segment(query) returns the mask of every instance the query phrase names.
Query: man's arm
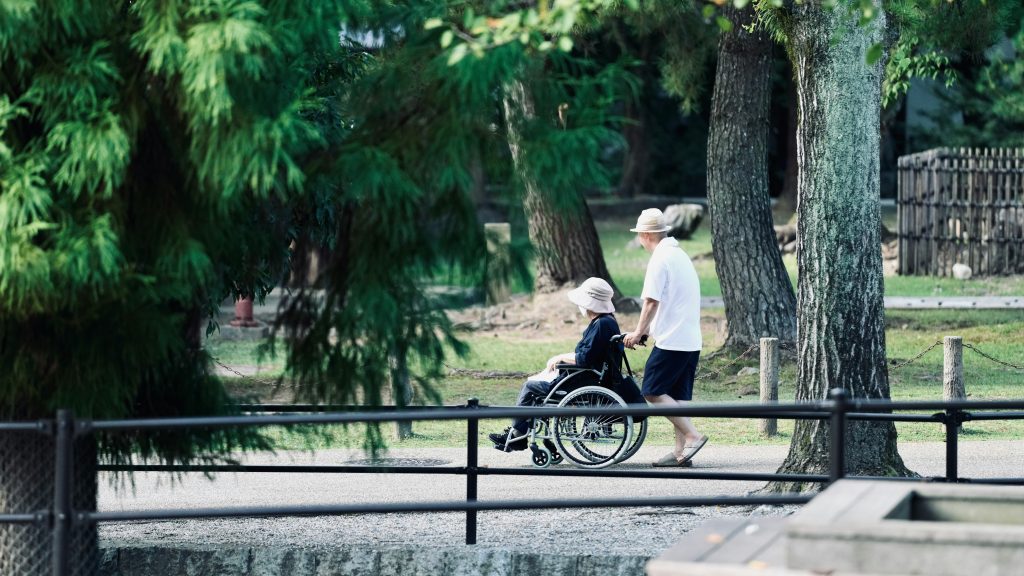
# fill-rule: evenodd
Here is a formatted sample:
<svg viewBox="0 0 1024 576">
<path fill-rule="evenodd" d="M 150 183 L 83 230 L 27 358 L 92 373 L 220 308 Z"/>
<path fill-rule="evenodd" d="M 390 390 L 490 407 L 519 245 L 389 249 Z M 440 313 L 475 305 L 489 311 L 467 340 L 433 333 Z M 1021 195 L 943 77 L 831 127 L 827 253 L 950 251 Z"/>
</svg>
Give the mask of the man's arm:
<svg viewBox="0 0 1024 576">
<path fill-rule="evenodd" d="M 639 321 L 635 330 L 627 335 L 623 340 L 623 345 L 633 350 L 643 336 L 648 335 L 651 323 L 659 306 L 659 302 L 650 298 L 644 298 Z"/>
</svg>

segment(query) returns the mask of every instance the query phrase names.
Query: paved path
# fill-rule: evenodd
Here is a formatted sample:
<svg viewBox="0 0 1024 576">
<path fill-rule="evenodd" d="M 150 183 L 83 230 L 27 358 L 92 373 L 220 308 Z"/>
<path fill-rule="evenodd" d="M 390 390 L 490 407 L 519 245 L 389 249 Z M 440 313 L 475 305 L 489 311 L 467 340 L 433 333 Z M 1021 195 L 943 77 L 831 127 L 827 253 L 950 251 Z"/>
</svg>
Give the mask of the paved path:
<svg viewBox="0 0 1024 576">
<path fill-rule="evenodd" d="M 212 480 L 197 474 L 186 474 L 173 481 L 165 474 L 136 474 L 133 489 L 116 490 L 101 478 L 100 510 L 133 510 L 177 507 L 188 508 L 271 504 L 290 505 L 325 503 L 393 502 L 465 499 L 465 480 L 460 476 L 353 474 L 223 474 Z M 253 519 L 114 523 L 101 526 L 101 538 L 112 544 L 149 544 L 256 545 L 317 547 L 334 545 L 401 546 L 414 542 L 419 546 L 463 546 L 465 525 L 463 513 L 443 513 L 273 519 Z M 483 547 L 507 548 L 526 547 L 535 551 L 654 555 L 672 545 L 683 534 L 710 517 L 789 513 L 792 509 L 666 508 L 481 512 L 479 516 L 478 543 Z M 479 500 L 562 497 L 643 497 L 740 495 L 760 487 L 763 483 L 726 481 L 481 476 L 479 488 Z M 960 450 L 960 469 L 962 477 L 1024 477 L 1024 441 L 962 442 Z M 700 470 L 773 472 L 786 454 L 787 446 L 717 446 L 712 442 L 698 456 L 696 465 Z M 903 443 L 900 450 L 908 466 L 925 476 L 943 474 L 945 445 L 941 443 Z M 329 450 L 316 453 L 282 453 L 278 457 L 256 456 L 246 459 L 251 463 L 306 463 L 337 464 L 365 458 L 359 451 Z M 464 449 L 397 449 L 385 457 L 438 460 L 452 465 L 464 464 Z M 481 466 L 529 466 L 527 453 L 506 454 L 481 448 Z M 632 460 L 618 467 L 645 469 L 668 448 L 646 445 Z"/>
</svg>

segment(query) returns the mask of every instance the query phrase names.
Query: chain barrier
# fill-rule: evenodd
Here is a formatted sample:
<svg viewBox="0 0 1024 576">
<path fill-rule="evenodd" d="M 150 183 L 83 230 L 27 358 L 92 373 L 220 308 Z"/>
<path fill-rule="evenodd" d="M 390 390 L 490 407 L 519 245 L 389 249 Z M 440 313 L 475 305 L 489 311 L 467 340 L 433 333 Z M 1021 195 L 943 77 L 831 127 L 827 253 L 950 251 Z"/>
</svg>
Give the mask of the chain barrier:
<svg viewBox="0 0 1024 576">
<path fill-rule="evenodd" d="M 942 345 L 944 343 L 940 340 L 933 343 L 925 349 L 913 357 L 903 362 L 894 365 L 890 367 L 890 371 L 893 371 L 901 369 L 915 362 L 921 358 L 926 354 L 935 348 Z"/>
<path fill-rule="evenodd" d="M 454 367 L 446 363 L 444 365 L 448 370 L 451 375 L 460 375 L 480 379 L 523 379 L 533 374 L 528 372 L 512 371 L 488 370 L 477 370 Z"/>
<path fill-rule="evenodd" d="M 218 366 L 247 381 L 268 385 L 277 385 L 278 383 L 276 379 L 272 380 L 259 379 L 249 375 L 244 374 L 238 370 L 221 362 L 218 358 L 211 356 L 212 361 Z"/>
<path fill-rule="evenodd" d="M 723 372 L 728 368 L 734 365 L 755 350 L 759 350 L 759 344 L 753 344 L 748 349 L 728 363 L 716 370 L 709 372 L 706 374 L 696 376 L 694 380 L 698 381 L 719 376 Z"/>
<path fill-rule="evenodd" d="M 965 348 L 972 350 L 981 356 L 995 363 L 1018 370 L 1024 370 L 1024 366 L 1013 364 L 996 358 L 982 351 L 973 345 L 965 342 L 961 345 Z"/>
<path fill-rule="evenodd" d="M 451 375 L 467 376 L 479 379 L 520 379 L 528 377 L 531 373 L 519 371 L 479 370 L 460 368 L 443 363 Z M 716 370 L 701 374 L 699 369 L 695 381 L 716 378 L 743 359 L 747 357 L 754 351 L 759 349 L 759 344 L 753 344 L 742 353 L 732 360 Z M 215 357 L 211 357 L 214 363 L 236 376 L 245 380 L 268 385 L 276 385 L 278 381 L 260 379 L 243 373 L 232 367 L 225 364 Z M 916 362 L 935 348 L 944 345 L 939 339 L 909 359 L 892 365 L 888 370 L 893 371 L 902 369 Z M 1017 370 L 1024 370 L 1024 366 L 1001 360 L 979 349 L 973 345 L 965 342 L 962 347 L 972 350 L 983 357 L 997 364 Z M 797 347 L 793 344 L 782 342 L 778 342 L 779 349 L 796 351 Z"/>
</svg>

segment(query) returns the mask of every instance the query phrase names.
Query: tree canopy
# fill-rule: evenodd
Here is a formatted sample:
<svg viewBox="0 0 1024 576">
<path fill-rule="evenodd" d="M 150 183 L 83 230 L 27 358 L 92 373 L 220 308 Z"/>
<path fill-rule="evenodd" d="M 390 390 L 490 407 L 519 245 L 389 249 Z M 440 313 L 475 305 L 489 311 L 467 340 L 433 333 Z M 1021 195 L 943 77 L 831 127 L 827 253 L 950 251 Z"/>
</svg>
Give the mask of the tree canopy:
<svg viewBox="0 0 1024 576">
<path fill-rule="evenodd" d="M 121 4 L 70 1 L 0 5 L 0 312 L 0 412 L 4 418 L 39 417 L 65 406 L 86 417 L 211 414 L 231 407 L 201 345 L 201 331 L 225 297 L 263 296 L 291 271 L 303 271 L 307 249 L 322 249 L 329 255 L 320 275 L 285 298 L 271 348 L 285 354 L 287 379 L 302 400 L 337 403 L 382 403 L 397 351 L 402 351 L 425 390 L 439 376 L 446 347 L 462 350 L 443 311 L 424 293 L 429 281 L 454 269 L 482 279 L 486 245 L 471 200 L 473 161 L 501 148 L 500 87 L 524 71 L 529 53 L 518 44 L 491 51 L 491 58 L 455 61 L 441 45 L 443 31 L 426 25 L 439 14 L 453 18 L 469 10 L 443 2 L 314 2 L 231 0 L 149 1 Z M 603 175 L 597 147 L 609 136 L 601 110 L 608 96 L 601 75 L 583 79 L 569 55 L 555 55 L 531 84 L 544 112 L 524 131 L 524 146 L 533 164 L 555 187 L 584 186 Z M 174 458 L 258 440 L 218 435 L 192 438 L 150 437 L 107 443 L 111 454 L 155 453 Z M 568 123 L 552 122 L 559 104 L 569 105 Z"/>
</svg>

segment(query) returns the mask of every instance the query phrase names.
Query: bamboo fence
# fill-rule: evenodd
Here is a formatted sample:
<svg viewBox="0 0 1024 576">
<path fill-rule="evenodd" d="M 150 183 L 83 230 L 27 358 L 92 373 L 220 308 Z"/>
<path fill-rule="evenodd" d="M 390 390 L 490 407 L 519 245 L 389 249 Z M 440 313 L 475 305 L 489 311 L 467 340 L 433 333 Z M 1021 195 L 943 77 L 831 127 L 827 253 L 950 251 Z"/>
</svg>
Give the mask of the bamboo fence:
<svg viewBox="0 0 1024 576">
<path fill-rule="evenodd" d="M 899 274 L 951 276 L 955 264 L 969 265 L 972 275 L 979 276 L 1024 273 L 1024 149 L 1001 149 L 939 148 L 899 158 L 898 194 L 897 207 L 898 214 Z"/>
</svg>

